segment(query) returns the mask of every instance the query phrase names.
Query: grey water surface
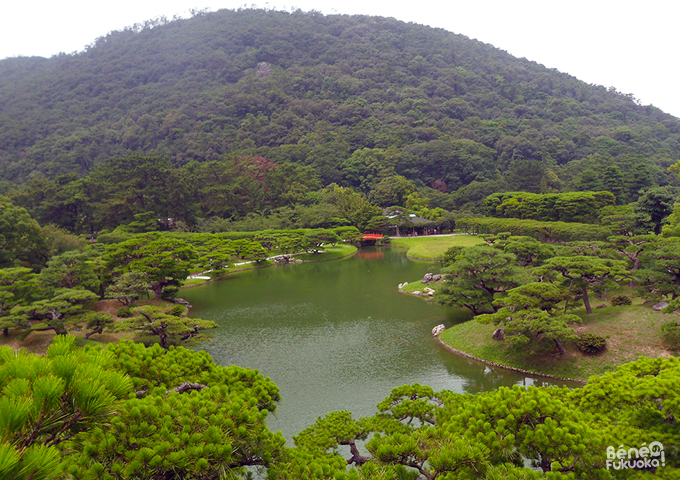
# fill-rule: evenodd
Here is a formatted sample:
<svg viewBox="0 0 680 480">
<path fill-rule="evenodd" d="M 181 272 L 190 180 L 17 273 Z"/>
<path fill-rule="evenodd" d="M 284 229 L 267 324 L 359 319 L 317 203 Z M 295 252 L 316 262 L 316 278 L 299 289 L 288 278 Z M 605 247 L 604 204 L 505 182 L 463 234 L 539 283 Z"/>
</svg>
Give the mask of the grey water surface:
<svg viewBox="0 0 680 480">
<path fill-rule="evenodd" d="M 336 410 L 351 410 L 356 418 L 376 413 L 375 406 L 397 386 L 414 383 L 432 386 L 436 390 L 448 389 L 461 393 L 475 393 L 513 384 L 528 385 L 554 385 L 560 382 L 489 367 L 479 362 L 457 356 L 443 349 L 431 335 L 432 328 L 441 323 L 449 326 L 472 318 L 468 311 L 446 308 L 420 298 L 398 292 L 397 284 L 422 278 L 431 263 L 410 260 L 402 248 L 366 248 L 344 260 L 274 266 L 234 274 L 221 281 L 182 291 L 182 296 L 194 306 L 190 315 L 215 321 L 221 326 L 212 332 L 215 337 L 197 347 L 210 353 L 220 365 L 232 364 L 257 369 L 280 387 L 282 399 L 274 417 L 270 417 L 268 424 L 273 431 L 280 430 L 288 440 L 319 417 Z"/>
</svg>

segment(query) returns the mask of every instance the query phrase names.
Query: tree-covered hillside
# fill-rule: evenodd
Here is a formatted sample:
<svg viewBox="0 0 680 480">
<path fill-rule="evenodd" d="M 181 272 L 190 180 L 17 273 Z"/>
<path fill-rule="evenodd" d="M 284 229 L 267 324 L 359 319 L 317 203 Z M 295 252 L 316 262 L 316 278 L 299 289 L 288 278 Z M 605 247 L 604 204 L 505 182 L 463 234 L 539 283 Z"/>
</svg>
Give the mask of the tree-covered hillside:
<svg viewBox="0 0 680 480">
<path fill-rule="evenodd" d="M 594 86 L 461 35 L 388 18 L 258 10 L 222 11 L 196 14 L 190 19 L 153 21 L 100 37 L 82 53 L 43 58 L 13 58 L 0 61 L 0 178 L 14 182 L 72 172 L 83 174 L 106 159 L 140 153 L 164 156 L 178 165 L 255 154 L 275 163 L 296 163 L 313 167 L 324 185 L 334 182 L 368 192 L 386 173 L 404 175 L 418 186 L 451 193 L 471 183 L 483 196 L 498 190 L 550 191 L 596 189 L 604 179 L 604 168 L 617 166 L 621 174 L 635 176 L 640 164 L 646 164 L 653 183 L 669 183 L 664 169 L 680 158 L 680 121 L 656 108 L 637 104 L 632 96 Z M 448 202 L 449 209 L 463 203 L 455 196 Z"/>
</svg>

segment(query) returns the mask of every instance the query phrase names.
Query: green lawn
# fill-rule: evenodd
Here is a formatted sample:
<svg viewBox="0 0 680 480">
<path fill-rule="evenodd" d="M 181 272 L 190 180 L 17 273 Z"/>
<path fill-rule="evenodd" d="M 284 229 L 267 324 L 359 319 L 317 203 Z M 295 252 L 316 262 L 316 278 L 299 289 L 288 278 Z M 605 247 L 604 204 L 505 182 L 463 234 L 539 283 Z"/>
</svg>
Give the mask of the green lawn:
<svg viewBox="0 0 680 480">
<path fill-rule="evenodd" d="M 417 280 L 412 282 L 409 282 L 409 284 L 402 288 L 402 292 L 410 292 L 419 291 L 424 292 L 424 289 L 429 287 L 437 291 L 439 286 L 441 282 L 430 282 L 426 284 L 422 283 L 422 280 Z"/>
<path fill-rule="evenodd" d="M 407 254 L 411 257 L 426 260 L 432 260 L 441 255 L 448 249 L 453 246 L 473 246 L 484 242 L 480 237 L 471 235 L 452 235 L 450 236 L 429 236 L 401 238 L 391 238 L 391 245 L 401 247 L 405 247 L 409 248 Z"/>
<path fill-rule="evenodd" d="M 490 337 L 496 326 L 480 324 L 474 320 L 453 326 L 441 334 L 441 339 L 452 347 L 486 360 L 531 371 L 550 374 L 562 377 L 585 380 L 591 375 L 600 374 L 615 369 L 618 365 L 637 360 L 641 355 L 654 358 L 673 354 L 662 341 L 660 330 L 662 324 L 679 317 L 675 314 L 663 314 L 652 310 L 651 306 L 638 303 L 631 306 L 597 308 L 592 315 L 586 315 L 584 311 L 573 311 L 583 318 L 583 323 L 574 327 L 578 334 L 592 333 L 607 337 L 607 350 L 597 355 L 587 355 L 580 352 L 574 343 L 566 343 L 567 352 L 562 358 L 553 351 L 547 351 L 534 355 L 511 348 L 506 341 L 495 341 Z"/>
</svg>

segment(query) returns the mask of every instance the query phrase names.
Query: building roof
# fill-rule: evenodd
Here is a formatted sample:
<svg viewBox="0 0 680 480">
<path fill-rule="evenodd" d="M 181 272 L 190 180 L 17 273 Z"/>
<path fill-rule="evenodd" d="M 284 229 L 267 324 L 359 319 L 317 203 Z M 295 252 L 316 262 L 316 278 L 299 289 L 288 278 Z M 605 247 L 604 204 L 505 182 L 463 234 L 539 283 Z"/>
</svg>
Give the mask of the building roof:
<svg viewBox="0 0 680 480">
<path fill-rule="evenodd" d="M 411 215 L 410 214 L 409 219 L 412 223 L 431 223 L 432 221 L 430 220 L 415 216 L 416 215 Z"/>
</svg>

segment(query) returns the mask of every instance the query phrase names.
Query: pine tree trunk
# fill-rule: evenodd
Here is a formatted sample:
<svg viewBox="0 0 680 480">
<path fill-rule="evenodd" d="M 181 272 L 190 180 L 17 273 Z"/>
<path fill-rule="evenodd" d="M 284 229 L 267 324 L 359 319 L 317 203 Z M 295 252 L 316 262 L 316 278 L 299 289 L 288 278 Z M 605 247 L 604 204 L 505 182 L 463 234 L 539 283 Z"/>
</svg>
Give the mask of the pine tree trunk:
<svg viewBox="0 0 680 480">
<path fill-rule="evenodd" d="M 102 334 L 103 332 L 103 328 L 98 328 L 88 333 L 87 333 L 84 337 L 85 340 L 89 339 L 93 334 Z"/>
<path fill-rule="evenodd" d="M 582 294 L 585 307 L 588 314 L 593 314 L 592 309 L 589 300 L 587 289 L 588 288 L 584 287 L 582 289 Z"/>
<path fill-rule="evenodd" d="M 167 332 L 163 329 L 157 332 L 157 333 L 159 337 L 160 345 L 162 348 L 166 349 L 169 347 L 168 343 L 168 336 Z"/>
<path fill-rule="evenodd" d="M 155 299 L 158 300 L 162 299 L 161 298 L 162 292 L 163 287 L 165 286 L 167 282 L 163 281 L 165 282 L 161 282 L 154 284 L 151 285 L 151 288 L 155 295 Z"/>
<path fill-rule="evenodd" d="M 62 335 L 64 336 L 68 334 L 68 332 L 66 328 L 62 325 L 57 325 L 53 327 L 52 327 L 56 334 L 58 335 Z"/>
</svg>

